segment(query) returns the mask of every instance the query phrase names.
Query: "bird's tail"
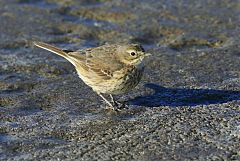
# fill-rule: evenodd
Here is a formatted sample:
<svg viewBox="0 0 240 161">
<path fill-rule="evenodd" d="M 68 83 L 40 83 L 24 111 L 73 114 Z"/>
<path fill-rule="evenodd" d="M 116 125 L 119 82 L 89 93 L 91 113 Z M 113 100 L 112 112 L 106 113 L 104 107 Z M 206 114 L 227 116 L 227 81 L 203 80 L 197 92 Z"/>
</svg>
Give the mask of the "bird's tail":
<svg viewBox="0 0 240 161">
<path fill-rule="evenodd" d="M 68 53 L 68 51 L 63 50 L 59 48 L 46 43 L 40 42 L 33 42 L 34 45 L 40 48 L 47 50 L 56 54 L 63 57 L 73 64 L 75 66 L 76 66 L 76 62 L 72 59 Z"/>
<path fill-rule="evenodd" d="M 61 49 L 46 43 L 40 42 L 33 42 L 35 46 L 36 46 L 49 51 L 61 56 L 65 58 L 66 58 L 68 54 L 64 51 Z"/>
</svg>

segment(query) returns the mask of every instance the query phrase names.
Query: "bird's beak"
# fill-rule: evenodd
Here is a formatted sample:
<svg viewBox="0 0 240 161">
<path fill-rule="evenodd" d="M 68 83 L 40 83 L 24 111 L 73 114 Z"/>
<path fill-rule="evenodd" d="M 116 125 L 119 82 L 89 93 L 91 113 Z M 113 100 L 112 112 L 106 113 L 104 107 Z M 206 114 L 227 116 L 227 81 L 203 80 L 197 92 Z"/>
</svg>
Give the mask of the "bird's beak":
<svg viewBox="0 0 240 161">
<path fill-rule="evenodd" d="M 144 55 L 145 57 L 153 55 L 149 53 L 145 53 Z"/>
</svg>

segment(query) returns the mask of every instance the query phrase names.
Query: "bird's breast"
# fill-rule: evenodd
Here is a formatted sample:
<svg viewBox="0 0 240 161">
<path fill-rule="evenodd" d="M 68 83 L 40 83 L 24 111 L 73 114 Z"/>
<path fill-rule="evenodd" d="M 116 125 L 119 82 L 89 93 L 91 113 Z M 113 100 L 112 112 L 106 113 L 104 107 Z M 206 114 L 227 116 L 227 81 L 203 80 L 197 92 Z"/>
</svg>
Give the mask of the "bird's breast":
<svg viewBox="0 0 240 161">
<path fill-rule="evenodd" d="M 125 93 L 137 86 L 137 85 L 140 81 L 143 73 L 144 67 L 143 65 L 138 67 L 136 66 L 127 67 L 127 68 L 122 70 L 122 71 L 115 75 L 115 79 L 113 79 L 114 84 L 111 93 L 114 94 L 120 94 Z"/>
</svg>

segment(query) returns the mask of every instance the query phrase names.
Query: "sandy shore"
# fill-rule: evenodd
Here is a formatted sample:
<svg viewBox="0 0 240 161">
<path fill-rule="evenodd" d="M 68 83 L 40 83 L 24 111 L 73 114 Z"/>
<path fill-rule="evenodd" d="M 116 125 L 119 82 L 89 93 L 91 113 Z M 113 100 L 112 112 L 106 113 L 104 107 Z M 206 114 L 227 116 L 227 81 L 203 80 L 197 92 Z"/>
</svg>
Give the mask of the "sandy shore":
<svg viewBox="0 0 240 161">
<path fill-rule="evenodd" d="M 240 44 L 239 15 L 240 7 L 237 1 L 220 0 L 216 2 L 210 1 L 190 1 L 182 0 L 173 3 L 155 0 L 131 1 L 121 0 L 117 1 L 105 0 L 80 1 L 76 0 L 41 0 L 37 2 L 32 0 L 12 0 L 10 1 L 0 1 L 0 160 L 240 160 L 240 117 Z M 33 47 L 32 42 L 36 40 L 47 42 L 63 48 L 73 50 L 101 45 L 107 43 L 137 42 L 142 44 L 153 56 L 146 60 L 147 66 L 142 80 L 136 89 L 125 95 L 118 96 L 119 100 L 126 101 L 129 105 L 129 109 L 125 109 L 120 112 L 113 112 L 106 110 L 99 97 L 79 79 L 72 65 L 64 59 L 46 51 Z"/>
</svg>

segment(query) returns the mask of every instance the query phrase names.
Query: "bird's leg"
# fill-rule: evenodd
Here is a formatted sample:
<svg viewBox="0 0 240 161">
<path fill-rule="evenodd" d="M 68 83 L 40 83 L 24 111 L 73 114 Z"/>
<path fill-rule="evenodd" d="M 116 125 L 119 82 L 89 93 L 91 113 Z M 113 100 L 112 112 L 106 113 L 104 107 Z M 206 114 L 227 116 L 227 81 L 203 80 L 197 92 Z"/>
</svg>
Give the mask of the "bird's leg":
<svg viewBox="0 0 240 161">
<path fill-rule="evenodd" d="M 124 105 L 125 107 L 125 105 L 119 102 L 114 100 L 113 96 L 110 94 L 111 102 L 116 106 L 117 106 L 118 109 L 120 105 L 120 107 L 121 109 Z"/>
<path fill-rule="evenodd" d="M 114 106 L 103 96 L 99 93 L 97 94 L 110 106 L 113 110 L 114 108 Z"/>
<path fill-rule="evenodd" d="M 110 93 L 111 102 L 115 103 L 113 102 L 115 102 L 113 97 Z"/>
<path fill-rule="evenodd" d="M 109 95 L 111 99 L 111 102 L 116 106 L 120 105 L 119 104 L 119 102 L 115 101 L 112 95 L 110 93 Z"/>
</svg>

